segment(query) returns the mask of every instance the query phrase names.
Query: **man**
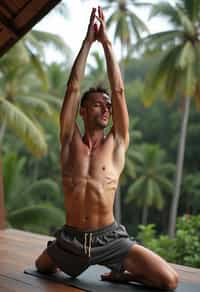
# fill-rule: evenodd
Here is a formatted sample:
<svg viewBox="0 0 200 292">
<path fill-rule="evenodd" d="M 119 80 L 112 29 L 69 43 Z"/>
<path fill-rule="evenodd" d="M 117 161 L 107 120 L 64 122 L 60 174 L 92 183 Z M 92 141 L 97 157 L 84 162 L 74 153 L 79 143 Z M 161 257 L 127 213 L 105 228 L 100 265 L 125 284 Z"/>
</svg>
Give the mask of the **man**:
<svg viewBox="0 0 200 292">
<path fill-rule="evenodd" d="M 94 8 L 92 11 L 86 37 L 72 68 L 61 112 L 61 159 L 63 186 L 65 196 L 66 218 L 66 225 L 57 232 L 56 240 L 49 245 L 36 261 L 36 267 L 41 272 L 55 272 L 59 268 L 73 277 L 77 276 L 91 265 L 100 264 L 109 267 L 113 272 L 101 276 L 103 280 L 126 281 L 138 281 L 150 286 L 165 288 L 177 288 L 178 276 L 171 266 L 158 256 L 149 250 L 130 240 L 124 226 L 117 224 L 114 219 L 113 210 L 114 199 L 120 175 L 124 167 L 125 155 L 129 142 L 129 134 L 128 129 L 129 121 L 127 107 L 124 92 L 124 87 L 119 68 L 114 55 L 111 43 L 107 36 L 104 17 L 102 9 L 98 6 L 98 17 Z M 94 88 L 85 93 L 80 102 L 80 84 L 84 74 L 86 62 L 91 46 L 96 40 L 102 45 L 105 55 L 111 91 L 111 98 L 104 90 Z M 83 138 L 76 123 L 77 114 L 80 103 L 80 114 L 83 118 L 85 129 Z M 109 122 L 112 113 L 113 124 L 110 131 L 105 137 L 104 130 Z M 99 26 L 95 23 L 99 20 Z"/>
</svg>

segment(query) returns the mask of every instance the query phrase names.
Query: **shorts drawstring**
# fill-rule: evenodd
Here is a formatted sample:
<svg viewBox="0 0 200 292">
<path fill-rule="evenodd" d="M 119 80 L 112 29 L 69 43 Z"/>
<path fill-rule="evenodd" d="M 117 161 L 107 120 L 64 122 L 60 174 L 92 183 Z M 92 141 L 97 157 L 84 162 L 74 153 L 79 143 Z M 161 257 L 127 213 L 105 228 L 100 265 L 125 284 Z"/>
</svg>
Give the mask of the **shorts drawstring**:
<svg viewBox="0 0 200 292">
<path fill-rule="evenodd" d="M 89 256 L 90 258 L 91 254 L 92 240 L 92 233 L 85 233 L 84 242 L 84 250 L 85 254 Z M 88 236 L 88 234 L 89 235 L 89 239 Z M 87 239 L 88 238 L 88 241 Z"/>
</svg>

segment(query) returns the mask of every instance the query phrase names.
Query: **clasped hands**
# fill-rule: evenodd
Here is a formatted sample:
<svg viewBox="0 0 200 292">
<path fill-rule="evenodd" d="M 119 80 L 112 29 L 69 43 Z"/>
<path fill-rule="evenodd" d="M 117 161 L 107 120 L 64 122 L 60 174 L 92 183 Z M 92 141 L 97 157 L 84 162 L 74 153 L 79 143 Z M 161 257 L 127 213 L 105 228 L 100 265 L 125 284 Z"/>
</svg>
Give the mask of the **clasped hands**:
<svg viewBox="0 0 200 292">
<path fill-rule="evenodd" d="M 90 20 L 87 32 L 86 39 L 88 41 L 91 43 L 97 40 L 103 44 L 108 41 L 108 37 L 106 32 L 106 28 L 104 14 L 102 9 L 99 5 L 98 7 L 98 15 L 96 15 L 96 8 L 93 8 L 91 13 Z M 98 21 L 99 23 L 96 22 Z"/>
</svg>

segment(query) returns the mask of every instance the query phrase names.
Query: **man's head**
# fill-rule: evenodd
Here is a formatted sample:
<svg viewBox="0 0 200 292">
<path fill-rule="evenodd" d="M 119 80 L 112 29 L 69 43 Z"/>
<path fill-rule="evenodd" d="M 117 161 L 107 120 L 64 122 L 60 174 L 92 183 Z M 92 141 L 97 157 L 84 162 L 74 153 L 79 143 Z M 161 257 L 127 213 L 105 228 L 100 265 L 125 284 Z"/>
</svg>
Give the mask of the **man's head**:
<svg viewBox="0 0 200 292">
<path fill-rule="evenodd" d="M 111 112 L 111 99 L 108 93 L 104 88 L 100 87 L 95 87 L 97 88 L 91 88 L 84 93 L 82 97 L 81 102 L 80 113 L 83 119 L 85 124 L 91 124 L 95 127 L 103 129 L 107 126 L 110 118 Z"/>
</svg>

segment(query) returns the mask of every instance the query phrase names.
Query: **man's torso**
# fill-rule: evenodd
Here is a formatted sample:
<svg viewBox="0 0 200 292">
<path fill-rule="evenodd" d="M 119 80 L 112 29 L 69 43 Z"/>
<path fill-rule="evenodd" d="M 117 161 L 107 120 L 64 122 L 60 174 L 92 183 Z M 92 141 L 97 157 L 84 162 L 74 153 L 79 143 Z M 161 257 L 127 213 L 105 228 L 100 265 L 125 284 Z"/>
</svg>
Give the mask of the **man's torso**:
<svg viewBox="0 0 200 292">
<path fill-rule="evenodd" d="M 119 177 L 124 166 L 125 150 L 124 145 L 116 143 L 112 131 L 96 149 L 89 150 L 89 147 L 84 143 L 79 135 L 75 134 L 70 144 L 62 145 L 61 158 L 63 186 L 65 197 L 65 203 L 67 224 L 81 229 L 98 228 L 110 224 L 114 221 L 113 212 L 113 205 L 116 189 L 118 185 Z"/>
</svg>

